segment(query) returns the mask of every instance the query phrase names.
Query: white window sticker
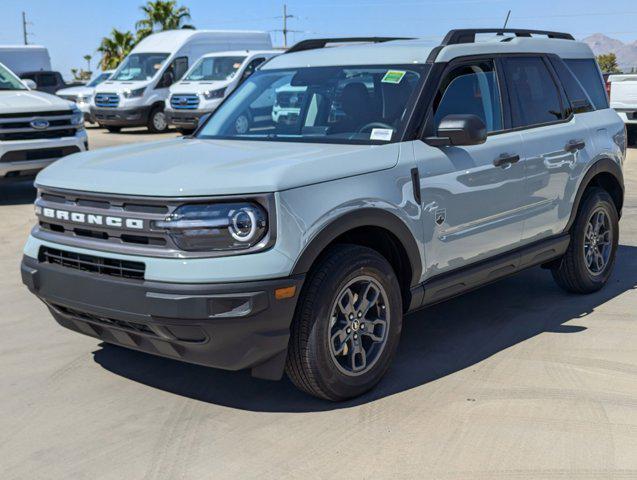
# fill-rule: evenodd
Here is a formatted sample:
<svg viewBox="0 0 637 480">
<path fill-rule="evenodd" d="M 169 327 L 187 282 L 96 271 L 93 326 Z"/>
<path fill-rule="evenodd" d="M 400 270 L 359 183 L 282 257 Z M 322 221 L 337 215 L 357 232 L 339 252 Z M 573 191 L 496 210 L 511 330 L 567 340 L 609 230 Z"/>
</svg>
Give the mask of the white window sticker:
<svg viewBox="0 0 637 480">
<path fill-rule="evenodd" d="M 388 71 L 387 71 L 385 75 L 381 81 L 384 83 L 399 84 L 402 80 L 406 73 L 406 71 L 390 70 Z"/>
<path fill-rule="evenodd" d="M 386 141 L 390 141 L 394 130 L 390 129 L 374 128 L 371 132 L 370 139 L 373 140 Z"/>
</svg>

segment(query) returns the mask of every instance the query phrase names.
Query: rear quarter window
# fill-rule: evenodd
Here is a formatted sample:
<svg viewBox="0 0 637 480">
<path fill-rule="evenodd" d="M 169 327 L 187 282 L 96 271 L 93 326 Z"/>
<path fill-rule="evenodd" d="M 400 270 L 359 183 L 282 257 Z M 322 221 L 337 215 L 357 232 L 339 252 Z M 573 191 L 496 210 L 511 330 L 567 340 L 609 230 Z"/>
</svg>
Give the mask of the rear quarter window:
<svg viewBox="0 0 637 480">
<path fill-rule="evenodd" d="M 604 109 L 609 108 L 608 100 L 605 89 L 602 76 L 598 66 L 594 59 L 564 59 L 566 64 L 587 92 L 596 109 Z"/>
<path fill-rule="evenodd" d="M 575 113 L 585 113 L 596 110 L 593 103 L 578 79 L 574 75 L 567 65 L 559 57 L 555 57 L 549 59 L 554 68 L 564 89 L 574 114 Z"/>
</svg>

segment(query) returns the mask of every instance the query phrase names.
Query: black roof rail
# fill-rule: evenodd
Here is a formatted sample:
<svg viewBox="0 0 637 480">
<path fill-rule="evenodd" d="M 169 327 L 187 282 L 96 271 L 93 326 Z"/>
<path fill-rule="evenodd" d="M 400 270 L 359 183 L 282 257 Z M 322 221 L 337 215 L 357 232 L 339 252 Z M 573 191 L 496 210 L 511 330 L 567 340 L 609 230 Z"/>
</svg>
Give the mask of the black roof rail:
<svg viewBox="0 0 637 480">
<path fill-rule="evenodd" d="M 346 37 L 342 38 L 322 38 L 302 40 L 285 51 L 285 53 L 290 53 L 316 49 L 320 49 L 324 48 L 329 44 L 336 43 L 334 44 L 347 43 L 380 43 L 397 40 L 412 40 L 415 38 L 401 37 Z"/>
<path fill-rule="evenodd" d="M 544 35 L 552 39 L 576 40 L 571 34 L 567 33 L 540 30 L 518 29 L 494 28 L 485 28 L 483 29 L 458 29 L 449 31 L 442 42 L 442 46 L 457 44 L 475 43 L 476 34 L 485 34 L 492 33 L 497 35 L 512 34 L 518 37 L 530 37 L 533 35 Z"/>
</svg>

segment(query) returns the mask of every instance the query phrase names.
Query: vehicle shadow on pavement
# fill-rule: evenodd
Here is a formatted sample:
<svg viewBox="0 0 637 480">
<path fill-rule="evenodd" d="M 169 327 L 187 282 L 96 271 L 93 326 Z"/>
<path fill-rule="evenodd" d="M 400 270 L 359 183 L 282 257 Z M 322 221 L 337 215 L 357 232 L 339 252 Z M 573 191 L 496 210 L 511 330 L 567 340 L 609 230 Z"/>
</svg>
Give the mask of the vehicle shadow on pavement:
<svg viewBox="0 0 637 480">
<path fill-rule="evenodd" d="M 32 203 L 35 201 L 36 195 L 36 190 L 33 184 L 33 179 L 29 180 L 0 183 L 0 206 L 17 205 Z"/>
<path fill-rule="evenodd" d="M 405 318 L 402 339 L 392 367 L 377 387 L 366 395 L 347 402 L 331 403 L 312 398 L 296 390 L 287 378 L 280 382 L 270 382 L 251 378 L 248 372 L 227 372 L 183 363 L 104 344 L 94 354 L 95 361 L 111 372 L 152 387 L 201 401 L 245 410 L 268 412 L 297 412 L 320 411 L 352 407 L 421 386 L 469 367 L 501 351 L 544 332 L 576 334 L 586 329 L 577 320 L 606 302 L 637 286 L 637 247 L 621 245 L 618 250 L 615 271 L 608 284 L 602 291 L 586 296 L 567 294 L 554 283 L 549 271 L 535 268 L 462 296 L 412 314 Z M 421 395 L 429 395 L 424 387 Z"/>
</svg>

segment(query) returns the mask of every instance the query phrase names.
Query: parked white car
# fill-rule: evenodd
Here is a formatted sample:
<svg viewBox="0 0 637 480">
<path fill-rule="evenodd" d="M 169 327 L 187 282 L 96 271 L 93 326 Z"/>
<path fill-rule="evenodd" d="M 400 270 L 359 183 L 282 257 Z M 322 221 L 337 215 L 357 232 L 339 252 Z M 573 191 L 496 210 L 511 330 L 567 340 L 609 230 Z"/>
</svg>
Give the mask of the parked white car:
<svg viewBox="0 0 637 480">
<path fill-rule="evenodd" d="M 624 75 L 611 75 L 608 80 L 610 85 L 610 106 L 615 109 L 626 124 L 630 143 L 637 144 L 637 74 L 626 74 Z"/>
<path fill-rule="evenodd" d="M 169 123 L 183 130 L 191 130 L 196 128 L 200 117 L 215 110 L 228 95 L 233 91 L 259 67 L 263 62 L 283 52 L 274 50 L 245 50 L 239 51 L 211 53 L 203 56 L 184 76 L 182 80 L 170 87 L 170 94 L 169 101 L 166 106 L 166 115 Z"/>
<path fill-rule="evenodd" d="M 164 31 L 145 37 L 129 54 L 110 79 L 97 86 L 91 104 L 91 112 L 98 124 L 104 126 L 110 131 L 118 131 L 123 127 L 146 126 L 152 132 L 164 132 L 168 127 L 164 110 L 170 86 L 184 75 L 192 64 L 205 54 L 211 52 L 244 49 L 272 49 L 271 40 L 268 32 L 192 30 L 186 29 Z"/>
<path fill-rule="evenodd" d="M 56 95 L 64 99 L 72 101 L 76 103 L 79 109 L 83 112 L 84 120 L 95 124 L 95 119 L 91 116 L 90 109 L 90 103 L 93 96 L 96 86 L 110 78 L 114 71 L 115 70 L 106 70 L 108 71 L 99 72 L 85 85 L 66 88 L 57 91 Z"/>
<path fill-rule="evenodd" d="M 23 179 L 27 177 L 32 177 L 40 170 L 62 157 L 89 149 L 81 112 L 75 104 L 50 94 L 32 90 L 5 66 L 0 63 L 0 181 Z"/>
</svg>

